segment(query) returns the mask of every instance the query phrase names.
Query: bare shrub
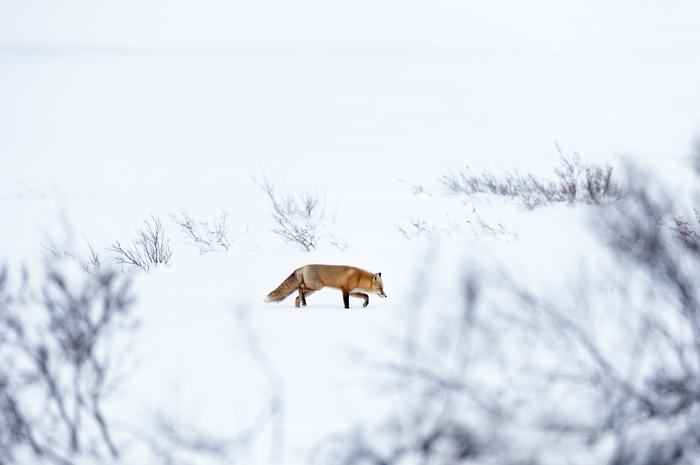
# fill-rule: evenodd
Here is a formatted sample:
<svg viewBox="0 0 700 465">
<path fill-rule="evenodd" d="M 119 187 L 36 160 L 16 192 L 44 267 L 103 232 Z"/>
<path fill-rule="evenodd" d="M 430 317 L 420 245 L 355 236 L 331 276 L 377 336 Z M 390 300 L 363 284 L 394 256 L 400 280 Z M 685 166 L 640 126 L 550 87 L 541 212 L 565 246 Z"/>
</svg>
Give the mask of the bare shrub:
<svg viewBox="0 0 700 465">
<path fill-rule="evenodd" d="M 172 256 L 172 251 L 169 240 L 166 236 L 165 231 L 160 220 L 156 216 L 151 216 L 150 220 L 145 221 L 146 228 L 137 229 L 136 236 L 129 239 L 128 243 L 123 245 L 118 240 L 107 250 L 112 251 L 115 262 L 119 264 L 134 266 L 148 272 L 152 266 L 164 264 L 168 264 Z"/>
<path fill-rule="evenodd" d="M 674 224 L 671 228 L 676 234 L 677 239 L 690 251 L 697 254 L 700 250 L 700 235 L 697 233 L 695 228 L 700 225 L 700 212 L 696 209 L 694 209 L 694 219 L 696 224 L 694 228 L 693 224 L 688 219 L 680 216 L 672 219 Z"/>
<path fill-rule="evenodd" d="M 330 239 L 329 237 L 328 243 L 333 246 L 337 249 L 341 251 L 345 251 L 347 250 L 349 245 L 347 241 L 339 237 L 333 235 Z"/>
<path fill-rule="evenodd" d="M 272 231 L 281 237 L 287 242 L 295 244 L 303 250 L 308 251 L 314 250 L 318 245 L 320 240 L 319 228 L 324 221 L 324 211 L 318 196 L 310 193 L 305 193 L 294 195 L 277 194 L 270 179 L 263 174 L 262 180 L 256 182 L 266 194 L 272 207 L 272 217 L 276 226 Z"/>
<path fill-rule="evenodd" d="M 102 267 L 102 259 L 96 250 L 92 242 L 85 236 L 85 241 L 87 249 L 87 256 L 84 256 L 74 248 L 71 241 L 65 241 L 70 245 L 57 246 L 55 242 L 51 241 L 41 246 L 53 257 L 60 260 L 66 259 L 73 260 L 79 264 L 85 272 L 90 273 L 96 271 Z M 65 231 L 70 234 L 69 230 Z"/>
<path fill-rule="evenodd" d="M 555 169 L 555 179 L 539 179 L 532 174 L 515 171 L 500 176 L 489 172 L 473 173 L 468 167 L 463 169 L 446 173 L 439 179 L 450 193 L 471 196 L 477 194 L 492 194 L 517 199 L 526 209 L 532 209 L 556 202 L 596 204 L 596 205 L 610 203 L 620 199 L 622 195 L 620 185 L 613 179 L 611 166 L 588 165 L 582 162 L 578 154 L 566 154 L 560 150 L 560 165 Z"/>
<path fill-rule="evenodd" d="M 68 260 L 54 257 L 47 261 L 46 273 L 38 293 L 31 289 L 29 275 L 23 271 L 18 285 L 12 288 L 6 267 L 0 273 L 0 464 L 19 463 L 17 457 L 34 457 L 34 463 L 50 463 L 69 465 L 86 458 L 100 462 L 119 457 L 119 449 L 104 409 L 105 402 L 115 389 L 124 354 L 115 354 L 115 340 L 134 329 L 135 320 L 129 312 L 133 303 L 130 277 L 101 267 L 90 273 L 72 273 Z"/>
<path fill-rule="evenodd" d="M 133 463 L 156 463 L 175 465 L 190 465 L 194 463 L 238 463 L 241 457 L 255 445 L 269 438 L 270 463 L 281 463 L 284 407 L 282 380 L 260 343 L 260 339 L 243 313 L 239 313 L 241 336 L 269 387 L 267 392 L 258 394 L 259 411 L 250 424 L 221 433 L 204 432 L 193 425 L 191 418 L 180 419 L 159 412 L 152 419 L 140 418 L 124 423 L 115 420 L 115 395 L 120 392 L 132 361 L 129 352 L 138 323 L 133 311 L 134 299 L 131 276 L 104 265 L 88 273 L 73 255 L 48 255 L 41 273 L 31 274 L 24 269 L 14 274 L 0 265 L 0 465 L 63 465 Z M 73 250 L 69 245 L 56 250 Z"/>
<path fill-rule="evenodd" d="M 425 220 L 418 218 L 409 218 L 407 221 L 408 224 L 404 226 L 399 226 L 397 227 L 399 231 L 405 239 L 411 239 L 419 237 L 423 237 L 428 234 L 429 228 Z"/>
<path fill-rule="evenodd" d="M 403 238 L 408 240 L 422 238 L 432 241 L 438 241 L 445 238 L 449 238 L 463 233 L 463 226 L 467 224 L 476 238 L 484 236 L 495 238 L 501 238 L 507 240 L 515 240 L 519 236 L 507 228 L 500 222 L 491 223 L 483 219 L 475 207 L 472 207 L 471 212 L 464 215 L 464 218 L 448 218 L 448 220 L 443 226 L 432 226 L 425 219 L 416 217 L 406 219 L 405 222 L 397 227 Z"/>
<path fill-rule="evenodd" d="M 232 242 L 229 237 L 227 223 L 227 215 L 223 212 L 217 217 L 210 221 L 195 221 L 184 211 L 177 215 L 173 215 L 172 218 L 182 232 L 186 234 L 191 242 L 199 248 L 200 255 L 219 250 L 229 250 Z"/>
<path fill-rule="evenodd" d="M 470 225 L 475 236 L 485 235 L 491 237 L 503 237 L 509 240 L 514 240 L 518 238 L 518 235 L 508 229 L 500 222 L 491 223 L 484 220 L 474 206 L 471 212 L 471 216 L 467 216 L 466 222 Z"/>
<path fill-rule="evenodd" d="M 427 191 L 423 185 L 417 184 L 412 183 L 403 179 L 399 179 L 399 183 L 400 182 L 414 195 L 423 195 L 432 196 L 432 194 Z"/>
<path fill-rule="evenodd" d="M 102 268 L 102 260 L 94 247 L 93 243 L 86 238 L 86 242 L 88 247 L 89 253 L 87 260 L 84 262 L 81 261 L 81 265 L 86 272 L 90 272 Z"/>
<path fill-rule="evenodd" d="M 625 465 L 691 465 L 700 457 L 700 302 L 700 250 L 697 246 L 696 224 L 677 214 L 676 198 L 657 186 L 651 176 L 632 170 L 627 196 L 609 207 L 595 211 L 593 227 L 607 258 L 597 260 L 594 272 L 580 271 L 560 289 L 548 288 L 537 292 L 524 286 L 525 278 L 471 271 L 464 276 L 463 301 L 436 314 L 438 307 L 418 299 L 397 349 L 383 359 L 365 355 L 365 363 L 377 369 L 374 380 L 381 376 L 391 398 L 399 397 L 380 425 L 364 424 L 353 431 L 334 435 L 321 442 L 313 457 L 316 464 L 383 464 L 424 463 L 436 465 L 465 463 L 506 464 L 567 463 Z M 431 286 L 418 277 L 422 288 Z"/>
<path fill-rule="evenodd" d="M 372 369 L 372 378 L 377 384 L 376 391 L 383 387 L 396 405 L 379 425 L 365 424 L 351 431 L 330 435 L 319 442 L 310 455 L 310 462 L 315 465 L 344 464 L 400 465 L 406 463 L 422 463 L 440 465 L 463 463 L 502 463 L 491 459 L 497 456 L 498 438 L 493 429 L 493 422 L 502 416 L 498 396 L 481 387 L 480 383 L 469 376 L 468 368 L 479 356 L 475 348 L 491 339 L 476 338 L 476 311 L 480 304 L 478 282 L 469 279 L 464 286 L 464 300 L 452 319 L 443 322 L 440 333 L 426 338 L 421 322 L 423 311 L 432 310 L 418 294 L 415 310 L 406 318 L 406 330 L 401 339 L 396 340 L 396 350 L 383 357 L 361 352 L 358 356 L 360 361 Z M 424 273 L 416 281 L 425 284 L 424 278 L 432 275 L 429 263 Z"/>
<path fill-rule="evenodd" d="M 376 439 L 370 440 L 370 434 L 359 431 L 335 435 L 327 438 L 314 448 L 309 456 L 311 465 L 329 464 L 396 465 L 407 463 L 451 464 L 462 463 L 480 463 L 473 461 L 481 455 L 481 445 L 477 441 L 476 435 L 459 425 L 435 424 L 427 430 L 416 414 L 416 423 L 409 425 L 397 424 L 387 425 L 393 441 L 387 446 L 380 445 Z M 382 434 L 382 441 L 386 439 Z"/>
<path fill-rule="evenodd" d="M 404 224 L 397 227 L 398 230 L 402 235 L 404 239 L 409 239 L 424 238 L 434 242 L 444 237 L 450 237 L 453 233 L 452 229 L 447 227 L 438 227 L 430 226 L 424 219 L 415 217 L 413 218 L 408 218 Z"/>
</svg>

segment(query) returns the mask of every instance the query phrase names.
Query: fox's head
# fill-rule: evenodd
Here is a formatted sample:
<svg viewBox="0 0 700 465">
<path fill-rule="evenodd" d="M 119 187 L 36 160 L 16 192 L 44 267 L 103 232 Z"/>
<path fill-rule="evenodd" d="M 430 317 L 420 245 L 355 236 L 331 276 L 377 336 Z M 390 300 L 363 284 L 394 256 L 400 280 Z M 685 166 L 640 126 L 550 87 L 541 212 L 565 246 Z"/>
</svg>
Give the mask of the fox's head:
<svg viewBox="0 0 700 465">
<path fill-rule="evenodd" d="M 387 297 L 383 289 L 383 284 L 381 276 L 381 273 L 377 273 L 373 275 L 372 280 L 371 291 L 377 293 L 380 297 L 384 298 Z"/>
</svg>

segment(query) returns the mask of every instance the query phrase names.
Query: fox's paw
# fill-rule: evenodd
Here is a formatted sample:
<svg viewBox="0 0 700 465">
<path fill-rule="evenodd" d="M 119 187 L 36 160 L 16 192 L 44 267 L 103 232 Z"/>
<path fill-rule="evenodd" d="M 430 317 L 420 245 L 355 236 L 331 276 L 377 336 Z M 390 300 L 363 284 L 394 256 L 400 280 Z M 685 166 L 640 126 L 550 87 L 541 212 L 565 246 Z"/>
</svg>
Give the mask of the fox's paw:
<svg viewBox="0 0 700 465">
<path fill-rule="evenodd" d="M 362 304 L 363 308 L 367 307 L 369 302 L 367 301 L 366 301 Z"/>
</svg>

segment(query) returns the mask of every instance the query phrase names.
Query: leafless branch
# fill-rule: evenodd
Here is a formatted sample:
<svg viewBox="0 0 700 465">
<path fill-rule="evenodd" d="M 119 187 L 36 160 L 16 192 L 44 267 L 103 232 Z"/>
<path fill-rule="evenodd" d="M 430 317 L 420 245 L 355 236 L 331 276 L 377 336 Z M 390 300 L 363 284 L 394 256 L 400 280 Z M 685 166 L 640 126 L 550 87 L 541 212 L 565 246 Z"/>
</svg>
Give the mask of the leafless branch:
<svg viewBox="0 0 700 465">
<path fill-rule="evenodd" d="M 79 253 L 70 241 L 66 241 L 64 245 L 59 247 L 52 240 L 46 244 L 42 244 L 42 248 L 48 252 L 49 258 L 53 258 L 61 260 L 70 260 L 78 262 L 85 272 L 90 273 L 99 269 L 102 265 L 102 260 L 95 248 L 91 240 L 85 237 L 85 243 L 88 250 L 86 259 Z M 71 232 L 67 231 L 68 235 Z"/>
<path fill-rule="evenodd" d="M 227 215 L 223 212 L 217 217 L 211 221 L 195 221 L 184 211 L 179 215 L 171 216 L 182 232 L 186 234 L 191 242 L 199 248 L 200 254 L 204 254 L 210 252 L 218 250 L 229 250 L 232 242 L 229 238 L 227 224 Z"/>
<path fill-rule="evenodd" d="M 372 379 L 389 379 L 391 396 L 398 397 L 396 409 L 388 409 L 383 422 L 366 424 L 321 442 L 312 456 L 312 464 L 370 464 L 547 463 L 573 462 L 624 465 L 683 465 L 693 463 L 700 453 L 700 424 L 696 415 L 700 407 L 700 253 L 698 227 L 700 218 L 677 213 L 681 203 L 648 174 L 630 169 L 626 195 L 612 202 L 602 200 L 611 183 L 608 171 L 594 171 L 587 185 L 572 182 L 581 179 L 576 158 L 565 162 L 556 174 L 562 183 L 546 191 L 568 199 L 589 198 L 603 207 L 595 209 L 593 231 L 600 240 L 594 272 L 580 271 L 556 289 L 529 289 L 527 277 L 467 273 L 463 302 L 428 306 L 431 317 L 421 317 L 427 303 L 419 298 L 410 313 L 412 324 L 385 361 L 368 355 L 363 361 L 373 367 Z M 430 289 L 429 272 L 415 286 Z"/>
<path fill-rule="evenodd" d="M 134 266 L 148 272 L 151 267 L 169 263 L 172 256 L 172 251 L 169 240 L 166 236 L 165 231 L 160 220 L 156 216 L 151 216 L 150 220 L 145 221 L 146 227 L 136 231 L 136 237 L 129 239 L 128 243 L 123 244 L 117 240 L 108 250 L 112 252 L 115 262 L 119 264 Z"/>
<path fill-rule="evenodd" d="M 578 154 L 564 154 L 557 144 L 560 155 L 560 164 L 555 170 L 555 179 L 540 179 L 532 174 L 515 171 L 500 176 L 489 172 L 475 174 L 468 168 L 446 173 L 439 179 L 450 193 L 471 196 L 477 194 L 492 194 L 517 199 L 526 209 L 532 209 L 553 203 L 565 202 L 571 205 L 575 203 L 606 204 L 619 200 L 622 196 L 622 191 L 618 183 L 612 178 L 613 167 L 583 164 Z"/>
<path fill-rule="evenodd" d="M 133 330 L 135 321 L 130 314 L 133 299 L 129 276 L 101 267 L 85 273 L 77 259 L 72 265 L 79 266 L 79 276 L 69 272 L 71 264 L 61 256 L 48 259 L 46 274 L 39 293 L 28 291 L 29 279 L 23 277 L 17 289 L 10 289 L 8 272 L 5 268 L 0 275 L 0 404 L 0 464 L 14 464 L 15 452 L 34 455 L 38 463 L 74 464 L 82 457 L 118 459 L 119 450 L 111 425 L 104 412 L 104 402 L 112 392 L 119 369 L 111 352 L 115 338 Z M 36 407 L 39 399 L 44 407 L 39 412 Z"/>
<path fill-rule="evenodd" d="M 263 173 L 261 181 L 255 181 L 261 189 L 265 192 L 272 208 L 272 217 L 276 226 L 272 231 L 287 242 L 295 244 L 307 252 L 315 249 L 318 245 L 320 239 L 318 229 L 324 218 L 324 213 L 318 197 L 310 193 L 304 193 L 296 195 L 281 195 L 276 192 L 271 180 Z"/>
</svg>

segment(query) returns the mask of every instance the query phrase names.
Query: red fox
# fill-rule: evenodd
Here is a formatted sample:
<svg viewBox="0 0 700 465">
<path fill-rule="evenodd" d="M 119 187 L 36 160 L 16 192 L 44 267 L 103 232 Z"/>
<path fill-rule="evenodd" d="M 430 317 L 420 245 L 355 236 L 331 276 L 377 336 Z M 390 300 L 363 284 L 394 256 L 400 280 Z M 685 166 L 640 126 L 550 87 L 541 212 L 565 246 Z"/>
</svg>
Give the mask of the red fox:
<svg viewBox="0 0 700 465">
<path fill-rule="evenodd" d="M 278 302 L 283 300 L 295 291 L 299 293 L 295 301 L 295 307 L 306 306 L 306 297 L 326 286 L 342 290 L 344 308 L 349 308 L 349 296 L 364 299 L 363 307 L 367 307 L 369 300 L 368 295 L 359 291 L 373 292 L 383 298 L 387 297 L 383 289 L 381 273 L 372 273 L 352 266 L 323 265 L 311 264 L 297 269 L 273 291 L 269 293 L 266 300 L 272 302 Z"/>
</svg>

